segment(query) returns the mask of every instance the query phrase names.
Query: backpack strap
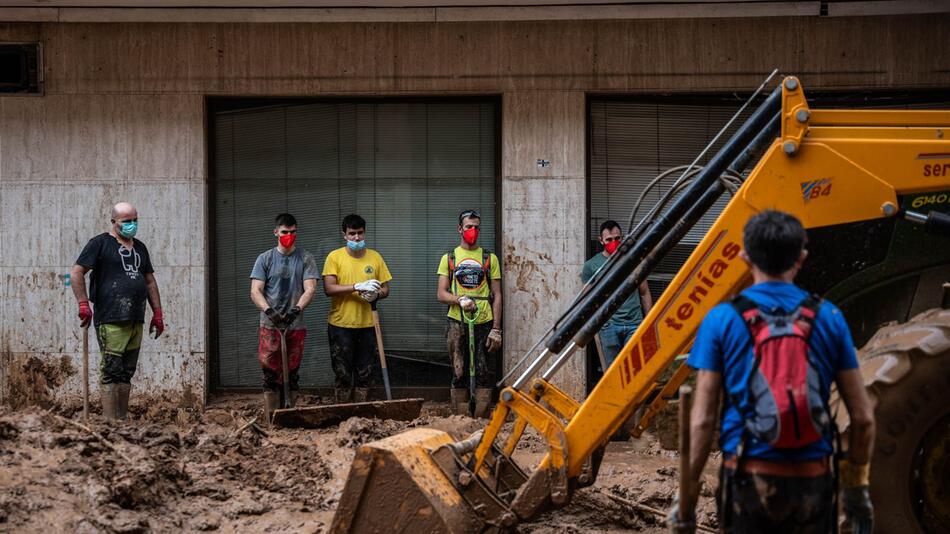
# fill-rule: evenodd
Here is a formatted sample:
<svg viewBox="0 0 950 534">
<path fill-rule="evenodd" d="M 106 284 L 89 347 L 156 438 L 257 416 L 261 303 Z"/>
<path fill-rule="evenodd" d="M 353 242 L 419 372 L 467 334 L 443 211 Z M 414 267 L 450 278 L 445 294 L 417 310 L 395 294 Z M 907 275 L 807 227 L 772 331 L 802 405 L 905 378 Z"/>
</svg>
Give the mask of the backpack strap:
<svg viewBox="0 0 950 534">
<path fill-rule="evenodd" d="M 813 330 L 822 301 L 821 297 L 814 294 L 810 294 L 799 304 L 795 321 L 804 338 L 808 341 Z"/>
<path fill-rule="evenodd" d="M 732 306 L 742 319 L 746 326 L 752 339 L 755 344 L 763 329 L 767 329 L 767 323 L 762 320 L 761 314 L 758 306 L 754 301 L 740 294 L 734 297 L 730 302 Z"/>
<path fill-rule="evenodd" d="M 454 295 L 458 295 L 457 287 L 454 273 L 456 268 L 456 261 L 454 249 L 452 249 L 446 254 L 447 260 L 448 271 L 450 280 L 450 286 L 449 291 Z"/>
</svg>

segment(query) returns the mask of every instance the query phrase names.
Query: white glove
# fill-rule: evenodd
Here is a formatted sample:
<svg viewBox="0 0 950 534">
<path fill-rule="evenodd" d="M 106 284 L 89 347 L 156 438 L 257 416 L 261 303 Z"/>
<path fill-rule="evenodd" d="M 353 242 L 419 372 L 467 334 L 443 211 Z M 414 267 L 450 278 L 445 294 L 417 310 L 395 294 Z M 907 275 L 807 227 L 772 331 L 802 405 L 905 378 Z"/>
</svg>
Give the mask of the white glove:
<svg viewBox="0 0 950 534">
<path fill-rule="evenodd" d="M 375 291 L 363 291 L 359 292 L 359 296 L 364 300 L 371 303 L 378 299 L 379 293 Z"/>
<path fill-rule="evenodd" d="M 468 297 L 463 296 L 458 299 L 459 306 L 462 310 L 469 313 L 473 312 L 477 310 L 477 306 L 476 302 L 472 299 Z"/>
<path fill-rule="evenodd" d="M 381 288 L 380 281 L 373 279 L 367 281 L 358 283 L 354 285 L 354 289 L 359 292 L 376 292 L 378 293 Z"/>
<path fill-rule="evenodd" d="M 489 352 L 495 352 L 501 348 L 502 344 L 502 330 L 493 328 L 490 332 L 486 340 L 486 347 Z"/>
</svg>

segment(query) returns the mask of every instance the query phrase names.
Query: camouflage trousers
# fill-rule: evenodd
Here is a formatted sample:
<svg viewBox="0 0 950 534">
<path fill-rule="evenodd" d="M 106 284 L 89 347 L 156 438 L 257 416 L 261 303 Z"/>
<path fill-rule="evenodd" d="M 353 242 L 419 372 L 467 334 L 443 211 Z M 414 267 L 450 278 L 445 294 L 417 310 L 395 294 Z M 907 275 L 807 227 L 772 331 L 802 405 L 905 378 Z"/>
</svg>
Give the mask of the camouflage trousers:
<svg viewBox="0 0 950 534">
<path fill-rule="evenodd" d="M 449 318 L 446 333 L 448 352 L 452 361 L 454 373 L 452 387 L 459 389 L 467 389 L 469 385 L 469 370 L 470 364 L 468 324 Z M 494 361 L 486 346 L 487 339 L 492 327 L 491 321 L 474 326 L 476 387 L 482 389 L 494 387 Z"/>
<path fill-rule="evenodd" d="M 723 532 L 737 534 L 767 533 L 772 534 L 826 534 L 832 532 L 835 518 L 834 481 L 830 474 L 814 477 L 782 477 L 736 472 L 731 469 L 723 469 L 719 497 L 719 517 Z"/>
</svg>

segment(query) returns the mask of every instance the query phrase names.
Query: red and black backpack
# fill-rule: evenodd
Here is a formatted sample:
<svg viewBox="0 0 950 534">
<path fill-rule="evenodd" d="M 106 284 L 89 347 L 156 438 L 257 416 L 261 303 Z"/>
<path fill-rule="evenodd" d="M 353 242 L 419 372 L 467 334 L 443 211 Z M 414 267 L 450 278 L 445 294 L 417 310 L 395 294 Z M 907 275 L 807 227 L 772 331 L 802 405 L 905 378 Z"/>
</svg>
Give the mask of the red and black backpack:
<svg viewBox="0 0 950 534">
<path fill-rule="evenodd" d="M 832 421 L 826 402 L 825 389 L 812 360 L 810 340 L 822 299 L 813 295 L 807 297 L 791 312 L 766 312 L 750 299 L 740 295 L 732 299 L 732 305 L 743 319 L 753 340 L 753 364 L 747 379 L 745 390 L 746 407 L 732 400 L 744 419 L 743 445 L 746 437 L 752 437 L 773 447 L 786 449 L 801 448 L 830 435 Z"/>
</svg>

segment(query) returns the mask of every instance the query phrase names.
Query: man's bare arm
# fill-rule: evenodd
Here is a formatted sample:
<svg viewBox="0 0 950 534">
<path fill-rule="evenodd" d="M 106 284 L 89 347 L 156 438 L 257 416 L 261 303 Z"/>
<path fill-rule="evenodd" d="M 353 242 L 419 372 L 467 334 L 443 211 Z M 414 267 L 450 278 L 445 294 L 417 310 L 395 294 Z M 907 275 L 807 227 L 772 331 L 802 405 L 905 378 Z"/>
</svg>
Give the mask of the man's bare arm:
<svg viewBox="0 0 950 534">
<path fill-rule="evenodd" d="M 265 285 L 263 280 L 253 279 L 251 281 L 250 298 L 257 308 L 261 311 L 265 311 L 270 306 L 265 297 L 264 290 Z"/>
<path fill-rule="evenodd" d="M 653 301 L 651 293 L 648 285 L 645 280 L 640 286 L 639 290 L 641 301 L 642 313 L 644 317 L 649 313 L 653 306 Z"/>
<path fill-rule="evenodd" d="M 144 276 L 146 282 L 149 302 L 153 311 L 162 308 L 161 300 L 158 285 L 153 273 L 145 273 Z"/>
<path fill-rule="evenodd" d="M 491 292 L 493 300 L 492 304 L 493 318 L 493 328 L 498 329 L 502 329 L 502 312 L 503 308 L 502 297 L 502 287 L 500 279 L 493 279 L 490 281 L 491 285 Z"/>
<path fill-rule="evenodd" d="M 70 271 L 70 283 L 74 296 L 78 302 L 87 301 L 88 297 L 85 280 L 85 275 L 89 269 L 79 264 L 75 264 Z"/>
<path fill-rule="evenodd" d="M 331 297 L 341 295 L 345 295 L 355 292 L 355 285 L 343 285 L 338 283 L 338 279 L 336 275 L 325 275 L 323 279 L 324 285 L 324 291 L 326 295 Z"/>
<path fill-rule="evenodd" d="M 850 416 L 849 443 L 849 460 L 856 464 L 867 464 L 871 459 L 875 429 L 873 408 L 864 386 L 864 380 L 858 369 L 850 369 L 837 372 L 835 379 L 840 396 L 844 402 Z"/>
<path fill-rule="evenodd" d="M 298 300 L 296 306 L 303 310 L 311 303 L 315 295 L 316 291 L 317 279 L 306 279 L 303 281 L 304 291 Z"/>
<path fill-rule="evenodd" d="M 710 451 L 714 434 L 721 393 L 722 377 L 721 373 L 707 370 L 699 370 L 697 374 L 695 400 L 690 416 L 690 465 L 691 469 L 690 478 L 693 483 L 692 487 L 698 489 L 698 484 Z"/>
<path fill-rule="evenodd" d="M 381 299 L 385 298 L 389 296 L 390 288 L 389 281 L 382 283 L 381 286 L 379 293 L 379 299 Z"/>
<path fill-rule="evenodd" d="M 444 275 L 439 275 L 437 289 L 437 300 L 441 303 L 448 305 L 453 305 L 458 304 L 459 297 L 451 293 L 449 289 L 450 280 L 448 276 Z"/>
</svg>

